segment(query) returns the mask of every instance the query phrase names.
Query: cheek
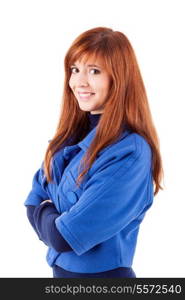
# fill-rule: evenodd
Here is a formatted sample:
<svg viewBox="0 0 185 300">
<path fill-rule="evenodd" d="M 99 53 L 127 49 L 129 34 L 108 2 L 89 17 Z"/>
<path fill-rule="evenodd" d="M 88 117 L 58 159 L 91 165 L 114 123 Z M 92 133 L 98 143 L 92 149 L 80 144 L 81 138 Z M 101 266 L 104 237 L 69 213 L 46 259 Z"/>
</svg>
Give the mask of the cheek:
<svg viewBox="0 0 185 300">
<path fill-rule="evenodd" d="M 110 79 L 106 76 L 100 79 L 102 80 L 98 82 L 99 91 L 101 91 L 101 94 L 105 94 L 104 95 L 108 94 L 108 93 L 110 89 Z"/>
<path fill-rule="evenodd" d="M 69 85 L 71 89 L 73 88 L 74 84 L 73 80 L 72 79 L 71 77 L 69 80 Z"/>
<path fill-rule="evenodd" d="M 104 94 L 105 95 L 107 95 L 109 93 L 110 87 L 109 83 L 105 83 L 107 84 L 104 84 L 102 91 Z"/>
</svg>

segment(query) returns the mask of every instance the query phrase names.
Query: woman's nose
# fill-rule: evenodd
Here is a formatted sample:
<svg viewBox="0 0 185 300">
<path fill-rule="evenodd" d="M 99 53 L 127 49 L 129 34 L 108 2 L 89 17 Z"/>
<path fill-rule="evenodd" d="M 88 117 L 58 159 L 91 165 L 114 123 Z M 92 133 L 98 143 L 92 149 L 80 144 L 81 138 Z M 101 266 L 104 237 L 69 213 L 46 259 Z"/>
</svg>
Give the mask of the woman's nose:
<svg viewBox="0 0 185 300">
<path fill-rule="evenodd" d="M 83 73 L 79 74 L 79 75 L 77 79 L 77 85 L 80 86 L 88 86 L 89 82 L 88 84 L 88 78 L 86 74 Z"/>
</svg>

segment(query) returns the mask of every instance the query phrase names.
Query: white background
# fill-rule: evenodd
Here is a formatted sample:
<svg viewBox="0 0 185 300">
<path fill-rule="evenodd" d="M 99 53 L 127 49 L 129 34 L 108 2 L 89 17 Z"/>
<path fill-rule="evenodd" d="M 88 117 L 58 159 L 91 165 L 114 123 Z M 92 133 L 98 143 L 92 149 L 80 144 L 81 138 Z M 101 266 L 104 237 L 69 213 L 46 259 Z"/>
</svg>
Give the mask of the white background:
<svg viewBox="0 0 185 300">
<path fill-rule="evenodd" d="M 33 174 L 40 166 L 48 141 L 54 133 L 58 119 L 63 83 L 63 61 L 65 54 L 73 40 L 82 32 L 97 26 L 105 26 L 125 33 L 129 39 L 135 51 L 146 88 L 153 117 L 160 141 L 165 174 L 165 190 L 160 192 L 154 199 L 154 203 L 148 212 L 141 226 L 133 266 L 137 277 L 185 277 L 185 261 L 184 257 L 185 249 L 184 235 L 185 223 L 185 197 L 184 193 L 185 181 L 184 171 L 185 165 L 185 132 L 185 104 L 184 80 L 185 74 L 185 52 L 184 29 L 185 1 L 175 0 L 135 0 L 121 1 L 95 0 L 91 1 L 83 0 L 74 1 L 56 0 L 22 0 L 13 1 L 0 1 L 0 100 L 1 106 L 0 111 L 1 145 L 0 164 L 1 168 L 0 179 L 1 188 L 0 221 L 0 277 L 52 277 L 52 271 L 45 259 L 47 248 L 37 237 L 26 217 L 26 210 L 23 204 L 31 188 Z"/>
</svg>

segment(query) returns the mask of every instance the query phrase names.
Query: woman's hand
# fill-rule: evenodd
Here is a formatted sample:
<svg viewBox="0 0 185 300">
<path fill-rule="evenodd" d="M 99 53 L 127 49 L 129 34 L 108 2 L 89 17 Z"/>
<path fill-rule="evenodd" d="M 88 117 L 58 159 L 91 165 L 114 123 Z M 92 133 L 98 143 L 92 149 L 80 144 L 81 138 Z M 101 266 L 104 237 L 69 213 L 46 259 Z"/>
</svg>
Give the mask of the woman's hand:
<svg viewBox="0 0 185 300">
<path fill-rule="evenodd" d="M 50 202 L 51 203 L 53 202 L 49 199 L 43 201 L 39 204 L 41 205 L 45 203 L 46 202 Z"/>
</svg>

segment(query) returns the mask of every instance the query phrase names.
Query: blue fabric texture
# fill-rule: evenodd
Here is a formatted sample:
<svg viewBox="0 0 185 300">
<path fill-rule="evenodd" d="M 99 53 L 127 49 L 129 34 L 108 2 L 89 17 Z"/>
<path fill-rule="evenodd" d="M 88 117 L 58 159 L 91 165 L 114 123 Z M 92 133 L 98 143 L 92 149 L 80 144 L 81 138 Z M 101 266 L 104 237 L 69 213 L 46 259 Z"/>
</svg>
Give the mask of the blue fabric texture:
<svg viewBox="0 0 185 300">
<path fill-rule="evenodd" d="M 147 210 L 151 207 L 153 200 L 152 159 L 151 149 L 148 143 L 141 135 L 126 129 L 115 143 L 106 147 L 100 151 L 95 161 L 91 167 L 80 187 L 76 185 L 75 181 L 78 175 L 78 167 L 80 162 L 91 143 L 95 135 L 97 126 L 89 130 L 90 131 L 84 139 L 77 144 L 69 146 L 62 147 L 54 156 L 52 168 L 52 174 L 55 183 L 47 183 L 46 179 L 43 173 L 43 164 L 35 174 L 33 180 L 32 188 L 24 204 L 27 205 L 37 206 L 46 199 L 51 199 L 53 203 L 52 213 L 44 209 L 40 208 L 40 215 L 35 213 L 35 220 L 41 218 L 43 212 L 44 219 L 48 219 L 51 223 L 55 222 L 56 227 L 59 233 L 71 248 L 71 250 L 62 252 L 58 251 L 49 245 L 46 259 L 49 265 L 53 267 L 55 264 L 67 271 L 81 273 L 96 273 L 103 272 L 121 267 L 126 268 L 131 268 L 133 261 L 139 229 Z M 42 231 L 42 226 L 37 226 L 37 231 Z M 45 240 L 46 236 L 41 237 Z"/>
</svg>

